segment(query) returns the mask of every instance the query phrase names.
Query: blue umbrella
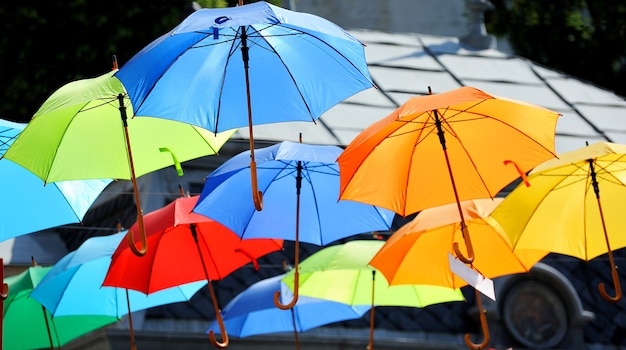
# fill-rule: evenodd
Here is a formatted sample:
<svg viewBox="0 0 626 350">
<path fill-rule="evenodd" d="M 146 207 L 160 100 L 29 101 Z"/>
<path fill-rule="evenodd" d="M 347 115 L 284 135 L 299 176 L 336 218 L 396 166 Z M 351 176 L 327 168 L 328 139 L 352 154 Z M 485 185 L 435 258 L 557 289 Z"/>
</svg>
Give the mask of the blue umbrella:
<svg viewBox="0 0 626 350">
<path fill-rule="evenodd" d="M 203 281 L 187 284 L 167 289 L 147 295 L 137 291 L 120 288 L 101 286 L 109 268 L 112 254 L 128 232 L 124 231 L 112 235 L 95 237 L 88 239 L 75 251 L 69 253 L 57 262 L 31 293 L 31 297 L 40 302 L 54 316 L 97 315 L 110 316 L 118 318 L 128 314 L 130 323 L 131 341 L 134 348 L 134 337 L 130 312 L 146 309 L 152 307 L 176 302 L 187 301 L 201 288 L 208 282 Z"/>
<path fill-rule="evenodd" d="M 294 307 L 289 310 L 282 310 L 276 307 L 273 301 L 273 295 L 276 290 L 282 290 L 284 300 L 291 297 L 289 288 L 281 280 L 285 275 L 279 275 L 255 283 L 239 294 L 228 303 L 222 311 L 225 327 L 229 329 L 229 335 L 241 338 L 255 335 L 293 331 L 298 343 L 298 332 L 303 332 L 323 325 L 346 320 L 357 319 L 371 309 L 371 305 L 350 305 L 342 303 L 309 297 L 300 297 Z M 219 325 L 214 321 L 207 331 L 219 332 Z"/>
<path fill-rule="evenodd" d="M 374 86 L 369 73 L 362 43 L 337 25 L 321 17 L 287 10 L 261 1 L 246 5 L 240 0 L 238 8 L 202 9 L 195 11 L 170 32 L 156 39 L 133 57 L 116 74 L 126 87 L 137 116 L 151 116 L 176 120 L 196 125 L 215 132 L 248 126 L 250 135 L 251 163 L 255 163 L 252 125 L 291 121 L 314 121 L 333 106 L 356 93 Z M 255 200 L 260 211 L 261 199 L 255 190 Z M 254 182 L 254 165 L 250 170 Z"/>
<path fill-rule="evenodd" d="M 13 162 L 7 159 L 0 159 L 0 191 L 4 199 L 0 204 L 0 210 L 3 214 L 4 219 L 0 221 L 0 242 L 8 239 L 57 226 L 81 222 L 85 214 L 104 189 L 112 180 L 108 179 L 65 181 L 46 184 L 34 174 Z M 21 123 L 16 123 L 0 119 L 0 156 L 2 156 L 27 124 Z"/>
<path fill-rule="evenodd" d="M 224 163 L 207 177 L 201 195 L 193 211 L 211 218 L 227 227 L 244 239 L 251 238 L 277 238 L 295 241 L 295 271 L 297 272 L 299 241 L 319 245 L 326 245 L 342 238 L 357 234 L 375 231 L 386 231 L 390 229 L 394 215 L 391 211 L 363 203 L 339 200 L 339 169 L 336 160 L 343 149 L 335 146 L 310 145 L 285 141 L 278 144 L 258 150 L 258 187 L 263 193 L 265 205 L 263 211 L 257 211 L 248 197 L 252 188 L 250 182 L 245 180 L 249 151 L 238 154 Z M 291 307 L 296 303 L 298 292 L 296 287 Z M 277 306 L 282 307 L 277 301 Z"/>
</svg>

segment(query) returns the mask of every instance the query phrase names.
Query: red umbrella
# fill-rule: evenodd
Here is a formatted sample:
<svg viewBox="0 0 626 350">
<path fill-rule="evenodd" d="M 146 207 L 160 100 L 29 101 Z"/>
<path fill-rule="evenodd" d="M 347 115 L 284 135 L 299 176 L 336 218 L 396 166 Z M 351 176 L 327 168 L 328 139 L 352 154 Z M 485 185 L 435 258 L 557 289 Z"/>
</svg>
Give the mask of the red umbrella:
<svg viewBox="0 0 626 350">
<path fill-rule="evenodd" d="M 136 256 L 131 250 L 129 244 L 137 243 L 123 240 L 112 256 L 111 265 L 102 285 L 136 290 L 147 294 L 186 283 L 206 279 L 215 309 L 217 321 L 223 326 L 219 307 L 210 281 L 221 279 L 246 264 L 251 263 L 258 269 L 256 259 L 269 253 L 282 249 L 283 239 L 242 239 L 229 229 L 217 222 L 202 215 L 191 212 L 199 197 L 182 197 L 164 207 L 145 215 L 144 220 L 148 243 L 154 248 L 150 250 L 142 257 Z M 224 341 L 220 343 L 215 340 L 214 334 L 210 334 L 212 342 L 219 347 L 227 347 L 228 339 L 225 329 L 221 329 Z M 136 231 L 138 227 L 136 222 L 128 231 Z"/>
</svg>

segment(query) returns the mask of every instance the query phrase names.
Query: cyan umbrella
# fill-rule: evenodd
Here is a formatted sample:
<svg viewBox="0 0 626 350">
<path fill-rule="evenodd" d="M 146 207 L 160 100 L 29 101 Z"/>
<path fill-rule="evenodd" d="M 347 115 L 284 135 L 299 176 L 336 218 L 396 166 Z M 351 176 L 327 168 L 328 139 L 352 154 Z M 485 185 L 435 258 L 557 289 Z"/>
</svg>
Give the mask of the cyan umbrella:
<svg viewBox="0 0 626 350">
<path fill-rule="evenodd" d="M 88 239 L 76 250 L 69 253 L 58 262 L 54 266 L 31 293 L 31 297 L 46 307 L 54 317 L 65 316 L 93 315 L 108 316 L 118 319 L 128 314 L 129 318 L 131 335 L 131 342 L 134 349 L 134 337 L 130 312 L 141 310 L 156 306 L 178 302 L 189 301 L 194 294 L 201 288 L 206 285 L 206 281 L 195 282 L 167 289 L 147 295 L 137 291 L 121 288 L 102 286 L 103 281 L 110 266 L 112 254 L 126 234 L 126 230 L 112 235 L 95 237 Z"/>
<path fill-rule="evenodd" d="M 51 267 L 32 266 L 17 276 L 6 277 L 5 281 L 9 287 L 9 294 L 5 302 L 3 318 L 4 325 L 3 350 L 20 350 L 50 348 L 58 348 L 78 337 L 117 321 L 115 317 L 99 315 L 89 315 L 52 317 L 42 306 L 38 301 L 30 297 L 31 292 L 51 269 Z"/>
<path fill-rule="evenodd" d="M 11 161 L 3 158 L 0 162 L 0 191 L 4 199 L 0 204 L 0 210 L 3 214 L 3 218 L 0 222 L 0 242 L 11 238 L 62 225 L 81 222 L 90 207 L 104 189 L 113 180 L 107 179 L 64 181 L 46 184 L 33 173 Z M 22 131 L 27 124 L 12 122 L 0 119 L 0 156 L 4 156 L 5 152 Z"/>
<path fill-rule="evenodd" d="M 253 284 L 230 301 L 223 309 L 223 321 L 232 336 L 242 338 L 255 335 L 285 332 L 293 331 L 299 349 L 298 333 L 331 323 L 360 318 L 370 309 L 372 305 L 350 305 L 338 302 L 308 297 L 300 297 L 294 307 L 288 310 L 284 310 L 277 308 L 273 301 L 274 292 L 281 289 L 283 301 L 288 302 L 292 297 L 291 292 L 281 280 L 285 275 L 280 275 L 262 280 Z M 219 332 L 219 325 L 214 321 L 207 331 Z"/>
<path fill-rule="evenodd" d="M 336 24 L 315 15 L 287 10 L 261 1 L 245 5 L 242 0 L 236 8 L 202 9 L 195 11 L 169 32 L 150 43 L 120 68 L 116 75 L 125 85 L 138 116 L 152 116 L 186 122 L 216 132 L 243 127 L 249 127 L 251 153 L 250 157 L 252 181 L 255 181 L 254 167 L 255 163 L 253 125 L 292 121 L 314 121 L 333 106 L 356 93 L 374 86 L 369 73 L 362 43 Z M 255 189 L 254 197 L 258 210 L 262 208 L 262 198 Z"/>
<path fill-rule="evenodd" d="M 389 230 L 395 214 L 391 211 L 363 203 L 339 200 L 339 169 L 336 159 L 343 150 L 336 146 L 311 145 L 285 141 L 278 144 L 258 150 L 258 189 L 263 192 L 265 206 L 262 211 L 257 211 L 249 197 L 252 186 L 245 178 L 248 169 L 249 151 L 238 154 L 224 163 L 207 177 L 201 195 L 193 211 L 211 218 L 227 227 L 244 239 L 255 238 L 277 238 L 295 241 L 295 271 L 297 279 L 300 241 L 317 245 L 326 245 L 342 238 L 363 233 Z M 293 301 L 285 307 L 275 299 L 277 306 L 287 308 L 294 305 L 298 297 L 298 292 L 296 287 Z"/>
</svg>

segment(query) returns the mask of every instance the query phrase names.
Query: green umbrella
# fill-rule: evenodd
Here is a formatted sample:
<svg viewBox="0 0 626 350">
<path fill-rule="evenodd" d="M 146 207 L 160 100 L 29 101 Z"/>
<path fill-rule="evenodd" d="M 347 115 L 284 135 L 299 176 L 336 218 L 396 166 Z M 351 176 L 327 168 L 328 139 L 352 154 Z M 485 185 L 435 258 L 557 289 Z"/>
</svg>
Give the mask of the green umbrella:
<svg viewBox="0 0 626 350">
<path fill-rule="evenodd" d="M 52 318 L 48 312 L 34 298 L 30 298 L 30 293 L 52 267 L 33 266 L 18 275 L 4 279 L 9 288 L 9 294 L 4 303 L 3 325 L 4 323 L 3 350 L 57 348 L 89 332 L 118 321 L 117 317 L 101 316 L 65 316 Z"/>
<path fill-rule="evenodd" d="M 69 180 L 102 179 L 102 178 L 132 180 L 138 216 L 142 247 L 136 251 L 137 256 L 145 254 L 146 244 L 143 227 L 143 218 L 136 181 L 137 177 L 175 164 L 181 176 L 180 162 L 215 154 L 234 132 L 233 130 L 217 134 L 189 124 L 160 118 L 133 118 L 133 110 L 124 86 L 114 75 L 117 70 L 94 78 L 74 81 L 63 86 L 52 94 L 43 104 L 3 156 L 24 167 L 46 182 Z"/>
<path fill-rule="evenodd" d="M 299 282 L 299 289 L 300 295 L 330 300 L 352 305 L 361 305 L 371 303 L 372 306 L 390 306 L 425 307 L 429 305 L 454 301 L 463 301 L 464 297 L 459 289 L 430 285 L 398 285 L 390 286 L 384 276 L 368 264 L 383 245 L 384 241 L 372 240 L 356 240 L 341 244 L 329 246 L 315 253 L 300 263 Z M 286 274 L 282 280 L 289 288 L 294 289 L 294 270 Z M 374 308 L 372 307 L 370 323 L 370 339 L 369 350 L 373 349 L 373 340 Z"/>
</svg>

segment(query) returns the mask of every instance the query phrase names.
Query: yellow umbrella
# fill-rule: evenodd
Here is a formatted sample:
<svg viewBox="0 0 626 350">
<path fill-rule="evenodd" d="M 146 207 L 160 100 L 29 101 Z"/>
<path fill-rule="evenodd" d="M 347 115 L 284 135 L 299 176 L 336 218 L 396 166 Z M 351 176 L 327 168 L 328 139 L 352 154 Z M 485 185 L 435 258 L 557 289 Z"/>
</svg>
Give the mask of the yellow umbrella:
<svg viewBox="0 0 626 350">
<path fill-rule="evenodd" d="M 599 286 L 601 295 L 608 301 L 616 302 L 621 299 L 622 293 L 618 275 L 611 250 L 626 247 L 626 235 L 622 232 L 626 226 L 626 214 L 624 210 L 624 202 L 626 198 L 626 145 L 604 142 L 600 142 L 574 151 L 561 154 L 558 159 L 548 161 L 536 167 L 528 177 L 530 187 L 521 186 L 513 190 L 491 215 L 502 226 L 510 237 L 515 250 L 530 249 L 545 249 L 552 252 L 576 257 L 588 261 L 601 255 L 608 253 L 616 295 L 612 297 L 607 294 L 603 282 Z"/>
<path fill-rule="evenodd" d="M 413 97 L 391 114 L 368 127 L 351 142 L 338 159 L 341 180 L 340 199 L 359 201 L 389 209 L 403 216 L 418 212 L 427 208 L 479 198 L 492 198 L 507 185 L 540 163 L 555 157 L 554 144 L 555 128 L 559 113 L 523 102 L 495 96 L 471 87 L 464 87 L 443 93 Z M 464 229 L 463 239 L 467 247 L 467 253 L 464 258 L 457 249 L 458 257 L 468 265 L 475 259 L 469 233 Z M 464 219 L 461 214 L 460 221 L 464 227 Z"/>
<path fill-rule="evenodd" d="M 390 285 L 411 284 L 427 284 L 459 288 L 469 284 L 456 275 L 449 266 L 448 253 L 459 259 L 451 243 L 460 238 L 463 234 L 457 207 L 454 203 L 422 210 L 414 219 L 397 230 L 371 260 L 369 264 L 379 270 L 387 279 Z M 467 227 L 472 233 L 475 252 L 481 256 L 469 266 L 484 277 L 492 278 L 509 274 L 526 272 L 549 252 L 544 250 L 522 251 L 514 253 L 511 243 L 507 235 L 498 224 L 489 215 L 502 200 L 501 198 L 464 201 L 460 203 Z M 465 338 L 466 345 L 473 349 L 484 348 L 490 340 L 485 315 L 481 311 L 480 316 L 484 339 L 481 344 L 472 344 L 468 333 Z M 476 289 L 478 308 L 482 310 L 479 294 Z"/>
</svg>

